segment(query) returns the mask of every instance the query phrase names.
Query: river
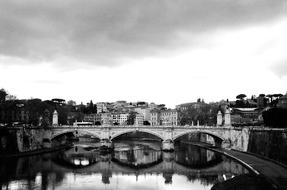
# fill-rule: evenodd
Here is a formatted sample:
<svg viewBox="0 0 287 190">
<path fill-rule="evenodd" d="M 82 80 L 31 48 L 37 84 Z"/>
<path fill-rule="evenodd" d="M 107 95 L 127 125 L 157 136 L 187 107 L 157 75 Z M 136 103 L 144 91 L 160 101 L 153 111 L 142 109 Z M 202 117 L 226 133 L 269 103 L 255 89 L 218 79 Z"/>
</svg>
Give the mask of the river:
<svg viewBox="0 0 287 190">
<path fill-rule="evenodd" d="M 115 189 L 132 190 L 136 189 L 141 190 L 146 189 L 151 190 L 162 189 L 179 189 L 177 190 L 194 189 L 200 190 L 207 189 L 224 189 L 226 184 L 235 183 L 238 185 L 244 178 L 244 183 L 248 180 L 253 182 L 255 178 L 253 174 L 240 164 L 220 154 L 198 147 L 182 143 L 177 143 L 174 152 L 162 152 L 160 149 L 160 142 L 144 141 L 119 141 L 114 144 L 114 151 L 109 154 L 104 154 L 95 149 L 91 148 L 88 143 L 80 143 L 69 149 L 51 153 L 18 158 L 2 159 L 0 163 L 0 186 L 4 189 L 39 189 L 43 190 L 54 189 L 65 189 L 69 190 L 82 189 Z"/>
</svg>

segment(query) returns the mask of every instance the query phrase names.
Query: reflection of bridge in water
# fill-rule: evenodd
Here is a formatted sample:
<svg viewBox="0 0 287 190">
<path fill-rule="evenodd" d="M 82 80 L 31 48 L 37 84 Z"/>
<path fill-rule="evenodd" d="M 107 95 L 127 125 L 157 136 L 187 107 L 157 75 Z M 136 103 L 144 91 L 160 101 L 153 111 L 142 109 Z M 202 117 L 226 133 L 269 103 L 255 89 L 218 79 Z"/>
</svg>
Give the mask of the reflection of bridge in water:
<svg viewBox="0 0 287 190">
<path fill-rule="evenodd" d="M 6 160 L 0 165 L 1 175 L 6 174 L 0 177 L 0 183 L 4 181 L 23 180 L 31 180 L 36 178 L 40 173 L 43 180 L 48 180 L 49 175 L 58 180 L 63 180 L 63 175 L 70 174 L 85 176 L 90 176 L 96 174 L 101 175 L 102 179 L 102 183 L 106 184 L 110 183 L 110 179 L 114 176 L 121 175 L 133 176 L 148 175 L 161 175 L 164 179 L 165 183 L 172 183 L 173 175 L 178 175 L 185 176 L 189 180 L 197 179 L 203 181 L 208 184 L 213 184 L 219 181 L 223 181 L 237 175 L 248 173 L 248 171 L 241 165 L 229 159 L 222 155 L 203 149 L 187 149 L 187 151 L 176 151 L 172 153 L 164 152 L 153 150 L 146 154 L 145 150 L 134 149 L 113 154 L 102 155 L 96 151 L 90 150 L 85 147 L 78 146 L 64 152 L 62 152 L 16 159 L 12 163 L 12 160 Z M 195 154 L 190 154 L 191 150 Z M 29 164 L 29 170 L 26 169 Z M 187 157 L 185 153 L 189 155 Z"/>
<path fill-rule="evenodd" d="M 59 156 L 54 158 L 52 163 L 53 167 L 63 172 L 70 172 L 87 175 L 96 174 L 101 174 L 103 181 L 107 181 L 113 175 L 121 174 L 122 175 L 140 175 L 155 174 L 159 175 L 162 174 L 166 182 L 171 181 L 174 174 L 197 178 L 218 179 L 226 178 L 226 175 L 230 177 L 243 174 L 248 172 L 243 166 L 229 159 L 227 159 L 223 156 L 207 150 L 201 149 L 200 155 L 196 154 L 198 158 L 193 158 L 191 153 L 189 157 L 186 157 L 185 152 L 178 152 L 170 153 L 158 151 L 153 151 L 144 157 L 145 151 L 141 150 L 125 151 L 116 153 L 113 155 L 100 155 L 97 153 L 92 153 L 79 148 L 76 154 L 73 149 Z M 189 160 L 194 160 L 193 165 L 189 165 L 193 162 L 185 163 Z M 205 156 L 205 163 L 202 162 L 202 156 Z M 80 153 L 82 150 L 87 153 Z M 79 166 L 81 162 L 85 163 Z M 88 159 L 89 164 L 86 164 Z M 130 155 L 132 151 L 133 156 Z M 199 160 L 201 163 L 197 164 Z M 145 165 L 143 160 L 145 160 Z"/>
</svg>

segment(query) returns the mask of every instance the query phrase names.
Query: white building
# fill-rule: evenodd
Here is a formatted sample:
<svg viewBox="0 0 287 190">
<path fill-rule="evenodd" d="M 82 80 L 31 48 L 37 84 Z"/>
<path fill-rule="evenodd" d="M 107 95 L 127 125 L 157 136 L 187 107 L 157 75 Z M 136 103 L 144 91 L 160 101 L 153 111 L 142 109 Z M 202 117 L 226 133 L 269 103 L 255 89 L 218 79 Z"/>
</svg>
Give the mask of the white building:
<svg viewBox="0 0 287 190">
<path fill-rule="evenodd" d="M 120 116 L 120 120 L 119 118 L 120 124 L 121 125 L 126 125 L 129 114 L 127 113 L 121 113 Z"/>
<path fill-rule="evenodd" d="M 165 110 L 161 111 L 160 116 L 160 121 L 161 125 L 170 126 L 174 126 L 178 125 L 178 111 L 174 109 L 167 109 L 169 110 Z"/>
</svg>

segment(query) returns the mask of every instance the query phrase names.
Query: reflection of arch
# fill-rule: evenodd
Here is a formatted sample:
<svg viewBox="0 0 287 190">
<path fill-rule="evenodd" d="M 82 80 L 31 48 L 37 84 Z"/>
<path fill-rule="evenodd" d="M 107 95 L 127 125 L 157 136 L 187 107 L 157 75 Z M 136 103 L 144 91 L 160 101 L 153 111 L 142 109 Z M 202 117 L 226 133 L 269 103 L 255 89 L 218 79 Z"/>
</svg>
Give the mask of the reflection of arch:
<svg viewBox="0 0 287 190">
<path fill-rule="evenodd" d="M 85 150 L 85 148 L 81 147 L 80 146 L 78 151 L 78 147 L 74 147 L 59 154 L 58 154 L 54 157 L 52 159 L 55 163 L 62 166 L 63 167 L 72 169 L 85 168 L 93 165 L 99 162 L 99 153 Z M 81 162 L 85 162 L 84 164 Z"/>
<path fill-rule="evenodd" d="M 135 132 L 138 132 L 150 134 L 155 136 L 162 140 L 163 140 L 163 137 L 159 134 L 151 130 L 135 129 L 129 129 L 131 130 L 127 130 L 117 133 L 111 135 L 111 140 L 112 140 L 122 135 Z"/>
<path fill-rule="evenodd" d="M 145 169 L 149 169 L 154 167 L 161 163 L 162 163 L 163 159 L 162 161 L 162 158 L 159 159 L 153 162 L 146 164 L 141 164 L 135 165 L 122 162 L 119 160 L 115 158 L 112 158 L 112 162 L 119 165 L 120 166 L 127 169 L 138 170 Z"/>
<path fill-rule="evenodd" d="M 53 141 L 65 136 L 71 135 L 75 136 L 73 131 L 67 131 L 65 132 L 59 133 L 55 135 L 52 136 L 51 141 Z"/>
<path fill-rule="evenodd" d="M 224 140 L 224 139 L 220 137 L 216 134 L 211 133 L 213 132 L 199 131 L 188 131 L 183 133 L 182 133 L 174 136 L 174 141 L 178 140 L 181 137 L 185 135 L 197 133 L 202 134 L 206 134 L 212 137 L 213 137 L 214 141 L 216 146 L 221 146 L 221 145 Z"/>
<path fill-rule="evenodd" d="M 191 169 L 196 169 L 200 170 L 207 169 L 217 166 L 221 163 L 223 162 L 222 157 L 218 155 L 216 155 L 215 159 L 208 161 L 204 164 L 198 164 L 192 165 L 186 164 L 176 160 L 175 161 L 177 164 L 185 167 Z"/>
<path fill-rule="evenodd" d="M 57 158 L 52 158 L 52 161 L 59 166 L 66 169 L 70 169 L 74 170 L 75 169 L 88 168 L 92 167 L 98 163 L 97 161 L 89 163 L 89 164 L 84 166 L 80 165 L 75 165 L 71 162 L 62 158 L 62 156 L 57 156 Z"/>
</svg>

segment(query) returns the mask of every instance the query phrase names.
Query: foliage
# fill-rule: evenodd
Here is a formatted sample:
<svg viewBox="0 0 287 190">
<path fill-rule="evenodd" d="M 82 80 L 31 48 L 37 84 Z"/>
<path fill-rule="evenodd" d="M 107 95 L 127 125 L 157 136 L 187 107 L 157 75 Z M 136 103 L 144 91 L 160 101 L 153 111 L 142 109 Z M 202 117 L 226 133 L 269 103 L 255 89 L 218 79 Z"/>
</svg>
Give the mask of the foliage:
<svg viewBox="0 0 287 190">
<path fill-rule="evenodd" d="M 145 121 L 144 120 L 143 125 L 151 125 L 149 121 Z"/>
<path fill-rule="evenodd" d="M 8 94 L 5 89 L 1 88 L 3 89 L 0 89 L 0 103 L 5 101 L 6 99 L 6 97 Z"/>
<path fill-rule="evenodd" d="M 199 120 L 200 125 L 212 125 L 216 124 L 216 121 L 217 113 L 219 109 L 219 104 L 208 104 L 202 103 L 200 107 L 198 108 L 190 107 L 186 110 L 182 111 L 179 110 L 179 121 L 181 125 L 192 125 L 193 122 L 194 126 Z"/>
<path fill-rule="evenodd" d="M 93 104 L 92 100 L 91 100 L 87 107 L 84 107 L 83 112 L 83 113 L 88 114 L 97 113 L 97 106 Z"/>
<path fill-rule="evenodd" d="M 287 109 L 277 108 L 272 108 L 268 110 L 263 112 L 263 117 L 265 125 L 269 126 L 270 127 L 282 127 L 287 128 Z"/>
<path fill-rule="evenodd" d="M 245 94 L 240 94 L 236 96 L 236 99 L 238 99 L 242 100 L 247 97 Z"/>
<path fill-rule="evenodd" d="M 136 112 L 130 112 L 127 119 L 127 125 L 134 125 L 135 120 L 136 116 Z"/>
<path fill-rule="evenodd" d="M 76 102 L 72 100 L 69 100 L 67 103 L 67 105 L 71 106 L 75 106 L 76 104 Z"/>
<path fill-rule="evenodd" d="M 101 122 L 100 121 L 96 121 L 95 124 L 96 125 L 101 125 Z"/>
<path fill-rule="evenodd" d="M 6 101 L 0 104 L 0 111 L 4 113 L 5 117 L 4 118 L 0 118 L 0 122 L 6 123 L 10 123 L 18 121 L 15 118 L 15 113 L 19 113 L 23 111 L 24 111 L 29 114 L 29 118 L 24 121 L 21 121 L 26 124 L 30 124 L 35 126 L 42 125 L 49 125 L 48 119 L 50 122 L 52 119 L 52 114 L 56 109 L 58 113 L 59 124 L 67 124 L 67 116 L 70 111 L 71 111 L 71 107 L 66 105 L 62 105 L 51 101 L 43 101 L 40 99 L 31 99 L 29 100 L 12 100 Z M 42 124 L 39 122 L 40 116 L 42 119 Z"/>
</svg>

